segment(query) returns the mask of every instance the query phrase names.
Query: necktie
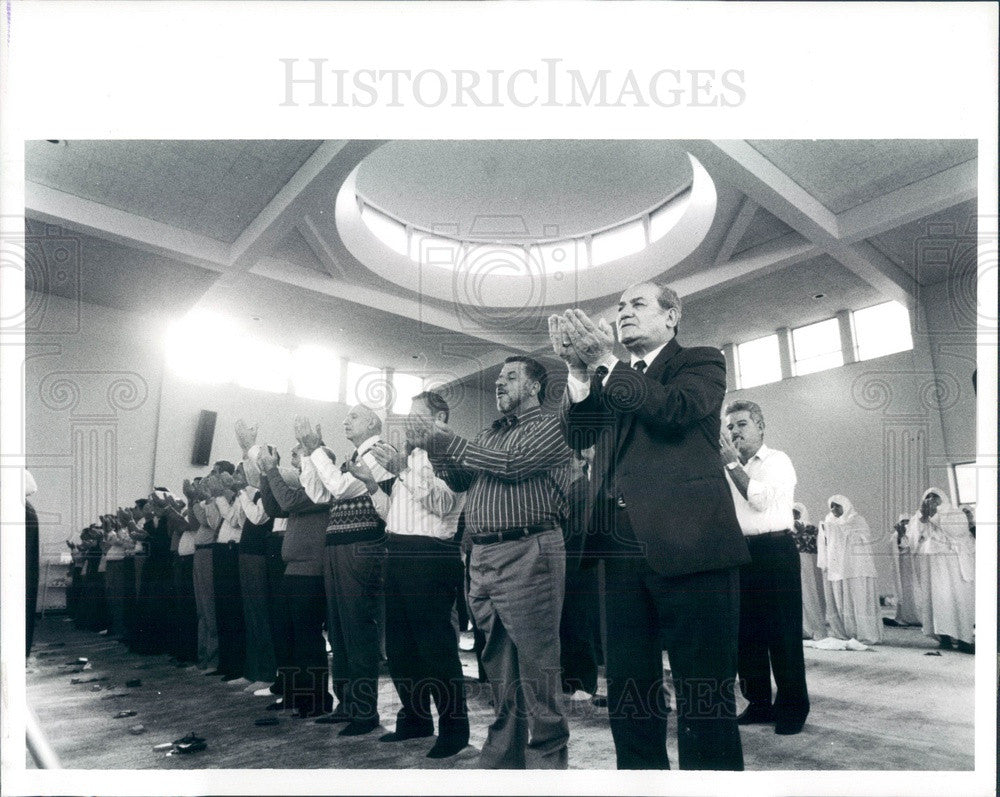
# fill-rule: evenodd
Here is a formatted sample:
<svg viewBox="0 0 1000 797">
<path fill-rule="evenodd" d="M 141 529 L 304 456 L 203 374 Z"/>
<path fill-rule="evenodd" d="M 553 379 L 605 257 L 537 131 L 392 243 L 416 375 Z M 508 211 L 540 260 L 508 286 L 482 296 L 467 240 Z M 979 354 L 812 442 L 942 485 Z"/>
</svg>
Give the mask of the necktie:
<svg viewBox="0 0 1000 797">
<path fill-rule="evenodd" d="M 644 372 L 647 366 L 646 362 L 640 359 L 634 363 L 633 368 L 640 373 Z"/>
</svg>

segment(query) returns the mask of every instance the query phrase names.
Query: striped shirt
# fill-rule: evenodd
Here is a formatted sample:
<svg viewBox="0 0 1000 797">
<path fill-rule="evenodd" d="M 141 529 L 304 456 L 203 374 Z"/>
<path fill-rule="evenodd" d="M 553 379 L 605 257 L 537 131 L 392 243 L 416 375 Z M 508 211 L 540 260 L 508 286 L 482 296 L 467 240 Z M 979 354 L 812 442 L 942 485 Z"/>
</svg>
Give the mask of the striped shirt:
<svg viewBox="0 0 1000 797">
<path fill-rule="evenodd" d="M 469 490 L 464 513 L 469 534 L 544 524 L 560 525 L 565 514 L 571 452 L 566 444 L 558 419 L 535 406 L 516 415 L 505 416 L 481 432 L 474 442 L 456 436 L 447 443 L 442 457 L 434 456 L 435 464 L 444 480 L 456 491 Z"/>
</svg>

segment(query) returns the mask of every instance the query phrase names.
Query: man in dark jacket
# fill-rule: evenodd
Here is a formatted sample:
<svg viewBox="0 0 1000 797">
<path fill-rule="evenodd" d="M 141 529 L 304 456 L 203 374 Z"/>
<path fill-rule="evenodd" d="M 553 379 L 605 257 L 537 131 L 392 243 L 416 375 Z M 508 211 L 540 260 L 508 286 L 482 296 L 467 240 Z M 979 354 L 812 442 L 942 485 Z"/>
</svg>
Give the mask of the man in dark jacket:
<svg viewBox="0 0 1000 797">
<path fill-rule="evenodd" d="M 678 294 L 665 285 L 640 283 L 625 290 L 618 303 L 617 328 L 630 360 L 623 363 L 614 353 L 614 333 L 605 320 L 595 323 L 578 309 L 549 318 L 552 347 L 570 368 L 563 408 L 569 443 L 577 450 L 596 445 L 590 495 L 593 501 L 587 547 L 605 554 L 608 634 L 607 664 L 609 712 L 619 768 L 669 769 L 666 748 L 666 700 L 663 690 L 661 641 L 667 650 L 677 699 L 680 768 L 742 770 L 743 757 L 735 711 L 735 688 L 739 609 L 739 566 L 749 560 L 718 454 L 721 409 L 726 388 L 725 361 L 719 349 L 680 347 L 675 340 L 682 307 Z"/>
</svg>

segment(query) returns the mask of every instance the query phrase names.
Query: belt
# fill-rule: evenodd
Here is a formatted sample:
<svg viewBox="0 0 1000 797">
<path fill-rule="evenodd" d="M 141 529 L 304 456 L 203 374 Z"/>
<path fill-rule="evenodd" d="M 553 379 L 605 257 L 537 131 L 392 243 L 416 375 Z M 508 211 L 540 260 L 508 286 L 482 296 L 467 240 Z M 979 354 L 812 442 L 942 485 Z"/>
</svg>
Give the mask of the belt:
<svg viewBox="0 0 1000 797">
<path fill-rule="evenodd" d="M 472 543 L 482 545 L 523 539 L 536 534 L 559 528 L 555 525 L 549 524 L 530 526 L 518 527 L 492 532 L 471 535 Z"/>
<path fill-rule="evenodd" d="M 769 532 L 745 535 L 745 539 L 750 540 L 750 539 L 771 538 L 779 538 L 787 536 L 790 534 L 790 530 L 782 530 Z"/>
</svg>

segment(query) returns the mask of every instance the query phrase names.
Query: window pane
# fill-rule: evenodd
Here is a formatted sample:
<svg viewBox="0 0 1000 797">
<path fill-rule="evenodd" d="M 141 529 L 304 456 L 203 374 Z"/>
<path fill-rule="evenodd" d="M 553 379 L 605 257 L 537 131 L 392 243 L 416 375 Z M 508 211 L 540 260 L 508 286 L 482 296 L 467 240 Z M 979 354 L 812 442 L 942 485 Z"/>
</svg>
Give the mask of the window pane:
<svg viewBox="0 0 1000 797">
<path fill-rule="evenodd" d="M 866 360 L 898 352 L 911 350 L 913 346 L 908 309 L 899 302 L 891 301 L 854 312 L 853 317 L 858 360 Z"/>
<path fill-rule="evenodd" d="M 297 348 L 292 355 L 292 376 L 295 394 L 300 397 L 324 401 L 336 401 L 339 397 L 340 373 L 340 358 L 335 352 L 318 346 L 307 345 Z"/>
<path fill-rule="evenodd" d="M 777 334 L 737 345 L 738 379 L 738 388 L 746 388 L 778 381 L 782 378 L 779 350 L 779 343 Z"/>
<path fill-rule="evenodd" d="M 403 415 L 409 413 L 412 397 L 423 391 L 423 377 L 407 373 L 393 372 L 393 396 L 392 413 Z"/>
<path fill-rule="evenodd" d="M 240 386 L 248 388 L 278 393 L 287 393 L 291 362 L 291 352 L 283 347 L 267 343 L 248 341 L 241 345 L 238 358 L 237 381 Z"/>
<path fill-rule="evenodd" d="M 593 265 L 598 265 L 616 260 L 640 251 L 646 246 L 643 225 L 641 220 L 639 220 L 593 236 L 591 248 Z"/>
<path fill-rule="evenodd" d="M 977 501 L 977 496 L 976 473 L 977 475 L 976 463 L 972 462 L 968 463 L 954 464 L 954 470 L 957 493 L 957 500 L 959 504 L 975 504 Z"/>
<path fill-rule="evenodd" d="M 346 401 L 349 406 L 364 404 L 377 408 L 383 408 L 386 402 L 387 388 L 384 371 L 375 367 L 353 362 L 347 364 Z"/>
<path fill-rule="evenodd" d="M 843 358 L 838 320 L 834 318 L 792 330 L 792 338 L 794 357 L 794 371 L 796 375 L 803 375 L 843 365 Z"/>
</svg>

